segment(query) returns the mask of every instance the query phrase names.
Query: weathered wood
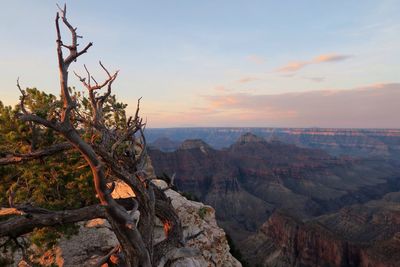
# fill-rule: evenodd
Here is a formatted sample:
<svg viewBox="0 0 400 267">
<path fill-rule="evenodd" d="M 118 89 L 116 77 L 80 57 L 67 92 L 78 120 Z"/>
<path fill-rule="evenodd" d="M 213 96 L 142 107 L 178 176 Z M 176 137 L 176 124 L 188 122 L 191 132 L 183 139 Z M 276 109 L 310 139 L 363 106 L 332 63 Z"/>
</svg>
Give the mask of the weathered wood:
<svg viewBox="0 0 400 267">
<path fill-rule="evenodd" d="M 97 205 L 88 206 L 83 208 L 73 210 L 57 211 L 45 213 L 35 213 L 33 208 L 30 213 L 20 211 L 19 216 L 11 218 L 5 221 L 0 222 L 0 237 L 6 236 L 15 237 L 31 232 L 34 228 L 59 225 L 69 223 L 73 223 L 92 219 L 97 218 L 106 218 L 107 214 L 103 206 L 97 204 Z"/>
</svg>

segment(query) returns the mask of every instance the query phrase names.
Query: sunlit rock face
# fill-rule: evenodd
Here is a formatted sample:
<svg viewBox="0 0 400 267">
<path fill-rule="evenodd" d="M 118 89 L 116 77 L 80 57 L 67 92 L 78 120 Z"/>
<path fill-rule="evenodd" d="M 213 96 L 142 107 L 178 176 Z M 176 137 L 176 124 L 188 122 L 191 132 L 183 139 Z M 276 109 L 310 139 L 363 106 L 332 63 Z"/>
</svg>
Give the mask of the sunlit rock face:
<svg viewBox="0 0 400 267">
<path fill-rule="evenodd" d="M 229 252 L 229 246 L 226 239 L 225 232 L 217 225 L 215 217 L 215 211 L 212 207 L 199 202 L 190 201 L 173 190 L 169 190 L 165 192 L 172 200 L 172 204 L 176 210 L 182 223 L 185 238 L 195 237 L 188 241 L 187 245 L 190 247 L 197 248 L 201 251 L 201 255 L 192 259 L 185 259 L 179 260 L 171 266 L 223 266 L 227 267 L 234 266 L 242 266 Z M 188 265 L 190 261 L 192 265 Z"/>
</svg>

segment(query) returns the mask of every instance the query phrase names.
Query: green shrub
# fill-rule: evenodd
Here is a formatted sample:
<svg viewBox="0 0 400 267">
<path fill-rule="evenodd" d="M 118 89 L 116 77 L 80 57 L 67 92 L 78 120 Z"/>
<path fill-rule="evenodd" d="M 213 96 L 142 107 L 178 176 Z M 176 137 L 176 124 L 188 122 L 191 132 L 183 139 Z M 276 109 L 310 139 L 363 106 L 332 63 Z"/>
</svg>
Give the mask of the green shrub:
<svg viewBox="0 0 400 267">
<path fill-rule="evenodd" d="M 204 219 L 206 214 L 207 214 L 207 208 L 205 207 L 201 207 L 198 211 L 198 213 L 201 219 Z"/>
</svg>

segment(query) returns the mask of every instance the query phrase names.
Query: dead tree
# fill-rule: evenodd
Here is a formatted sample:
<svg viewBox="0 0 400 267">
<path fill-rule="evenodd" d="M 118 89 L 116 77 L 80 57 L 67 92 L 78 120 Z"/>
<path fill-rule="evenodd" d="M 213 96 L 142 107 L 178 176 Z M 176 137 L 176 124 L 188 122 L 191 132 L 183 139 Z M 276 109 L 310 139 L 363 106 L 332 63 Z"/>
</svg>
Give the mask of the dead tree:
<svg viewBox="0 0 400 267">
<path fill-rule="evenodd" d="M 84 77 L 76 73 L 75 74 L 88 92 L 89 108 L 86 112 L 82 112 L 82 104 L 77 96 L 73 94 L 68 84 L 70 66 L 91 47 L 92 43 L 87 44 L 82 50 L 78 50 L 78 38 L 77 29 L 71 25 L 66 16 L 66 5 L 58 11 L 55 20 L 57 36 L 57 51 L 62 107 L 58 112 L 57 118 L 49 120 L 39 116 L 24 108 L 25 94 L 18 83 L 22 95 L 20 105 L 22 113 L 18 116 L 22 121 L 50 128 L 65 138 L 67 143 L 57 144 L 53 147 L 25 155 L 12 155 L 6 159 L 0 160 L 0 164 L 16 163 L 38 157 L 51 155 L 59 150 L 76 149 L 84 158 L 90 167 L 93 177 L 94 185 L 100 204 L 90 208 L 91 213 L 86 210 L 77 210 L 58 212 L 55 217 L 56 212 L 35 212 L 36 209 L 26 210 L 14 208 L 23 213 L 30 213 L 31 216 L 12 218 L 4 223 L 0 222 L 0 236 L 9 236 L 15 238 L 30 231 L 35 227 L 49 226 L 60 222 L 57 218 L 64 222 L 74 222 L 99 217 L 106 218 L 110 223 L 114 232 L 118 238 L 127 266 L 157 266 L 168 261 L 168 256 L 178 251 L 184 252 L 183 243 L 181 224 L 169 200 L 164 193 L 154 185 L 145 170 L 147 157 L 144 130 L 145 125 L 139 115 L 139 100 L 135 115 L 126 120 L 124 125 L 110 124 L 105 115 L 105 108 L 113 108 L 108 105 L 111 96 L 113 83 L 118 75 L 118 71 L 111 73 L 100 61 L 100 66 L 104 71 L 106 77 L 103 82 L 97 82 L 85 66 L 86 73 Z M 122 180 L 135 192 L 135 198 L 131 199 L 133 210 L 129 210 L 111 196 L 114 186 L 112 181 L 116 179 Z M 156 216 L 162 221 L 166 230 L 167 238 L 159 243 L 155 244 L 153 235 Z M 64 24 L 71 36 L 71 42 L 67 45 L 62 39 L 60 27 Z M 137 226 L 132 216 L 137 208 L 140 212 L 140 220 Z M 90 138 L 86 137 L 90 132 Z"/>
</svg>

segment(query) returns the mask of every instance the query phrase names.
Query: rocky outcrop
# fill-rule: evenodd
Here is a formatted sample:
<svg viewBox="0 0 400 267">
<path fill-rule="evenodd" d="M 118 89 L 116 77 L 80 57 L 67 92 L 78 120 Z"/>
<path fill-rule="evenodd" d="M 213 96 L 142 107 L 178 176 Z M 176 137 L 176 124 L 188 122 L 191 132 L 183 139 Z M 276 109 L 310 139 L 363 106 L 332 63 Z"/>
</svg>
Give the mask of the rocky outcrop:
<svg viewBox="0 0 400 267">
<path fill-rule="evenodd" d="M 188 239 L 187 246 L 199 249 L 201 253 L 199 256 L 191 258 L 185 258 L 177 261 L 171 266 L 200 266 L 225 266 L 227 267 L 242 266 L 230 253 L 225 233 L 222 229 L 218 227 L 215 217 L 215 211 L 211 206 L 205 205 L 199 202 L 190 201 L 171 189 L 165 192 L 172 200 L 172 204 L 176 210 L 181 221 L 184 231 L 184 237 Z"/>
<path fill-rule="evenodd" d="M 182 222 L 184 238 L 187 240 L 185 247 L 195 249 L 198 253 L 191 257 L 182 257 L 176 256 L 175 261 L 171 262 L 169 266 L 174 267 L 201 267 L 205 266 L 226 267 L 241 267 L 240 262 L 233 257 L 229 251 L 229 246 L 223 229 L 218 226 L 215 217 L 215 210 L 210 206 L 205 205 L 202 203 L 188 200 L 177 192 L 169 189 L 165 193 L 171 200 L 173 206 L 176 210 L 178 216 Z M 97 261 L 97 259 L 105 255 L 117 245 L 118 241 L 111 229 L 107 221 L 103 219 L 96 219 L 85 222 L 79 223 L 79 233 L 68 238 L 61 238 L 55 248 L 46 252 L 38 261 L 41 265 L 48 266 L 55 264 L 59 266 L 71 267 L 76 266 L 90 266 Z M 123 197 L 132 196 L 132 191 L 120 181 L 117 185 L 113 193 L 114 197 L 122 196 Z M 156 222 L 156 227 L 155 231 L 156 243 L 161 241 L 165 238 L 162 222 Z M 166 183 L 161 180 L 157 180 L 153 183 L 162 188 L 166 188 Z M 21 262 L 19 266 L 25 266 Z"/>
<path fill-rule="evenodd" d="M 176 267 L 242 267 L 241 263 L 231 255 L 227 239 L 224 230 L 217 225 L 214 209 L 202 203 L 188 200 L 177 192 L 169 188 L 164 180 L 157 179 L 150 159 L 147 155 L 146 165 L 142 168 L 153 184 L 163 190 L 175 209 L 182 224 L 185 247 L 171 252 L 165 263 L 162 258 L 159 267 L 165 266 Z M 47 251 L 39 252 L 42 256 L 34 261 L 43 266 L 50 266 L 54 265 L 61 266 L 92 266 L 102 257 L 118 246 L 118 241 L 106 219 L 97 219 L 78 223 L 79 228 L 77 234 L 67 238 L 63 237 L 59 240 L 56 246 Z M 115 186 L 111 196 L 115 199 L 123 199 L 135 197 L 134 191 L 122 181 L 115 181 Z M 154 233 L 156 244 L 166 238 L 163 224 L 156 217 Z M 194 147 L 201 150 L 205 149 L 204 144 L 195 140 L 186 144 L 188 150 Z M 28 266 L 25 262 L 20 260 L 22 255 L 10 255 L 20 267 Z M 140 212 L 136 211 L 134 215 L 134 220 L 140 220 Z M 31 249 L 37 253 L 40 249 L 32 245 Z M 181 253 L 184 249 L 187 253 Z M 142 148 L 138 147 L 138 152 Z"/>
</svg>

